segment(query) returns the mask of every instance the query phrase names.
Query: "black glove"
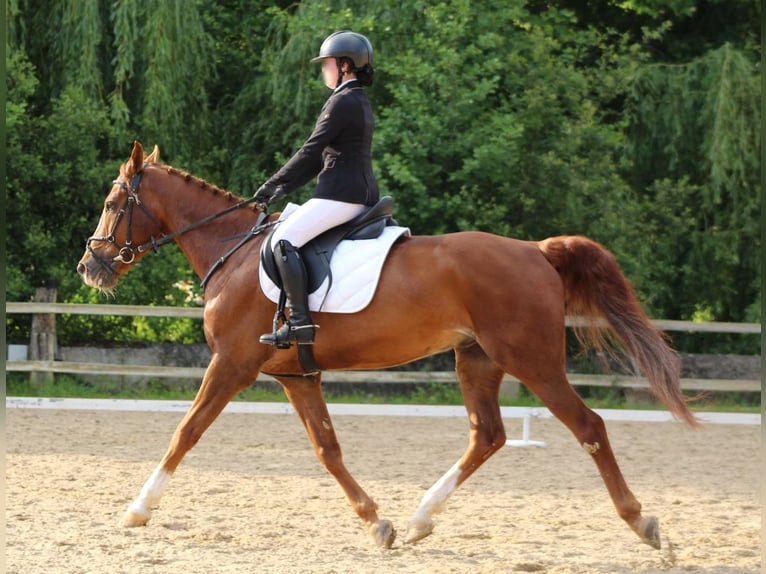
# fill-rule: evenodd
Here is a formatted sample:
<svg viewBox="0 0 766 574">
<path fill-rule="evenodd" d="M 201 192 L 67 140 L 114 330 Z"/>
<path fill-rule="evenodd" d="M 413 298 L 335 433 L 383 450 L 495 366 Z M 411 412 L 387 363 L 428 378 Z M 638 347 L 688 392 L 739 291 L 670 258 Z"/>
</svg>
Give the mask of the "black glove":
<svg viewBox="0 0 766 574">
<path fill-rule="evenodd" d="M 267 205 L 284 194 L 282 187 L 270 182 L 266 182 L 259 187 L 254 196 L 257 202 L 267 204 Z"/>
</svg>

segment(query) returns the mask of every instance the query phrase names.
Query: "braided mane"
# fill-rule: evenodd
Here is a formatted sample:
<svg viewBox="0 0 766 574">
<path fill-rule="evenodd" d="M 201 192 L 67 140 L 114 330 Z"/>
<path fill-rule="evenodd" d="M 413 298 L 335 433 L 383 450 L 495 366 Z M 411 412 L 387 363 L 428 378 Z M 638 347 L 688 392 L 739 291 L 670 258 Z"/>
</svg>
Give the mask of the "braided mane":
<svg viewBox="0 0 766 574">
<path fill-rule="evenodd" d="M 229 202 L 234 203 L 242 201 L 242 199 L 232 193 L 187 172 L 171 166 L 155 164 L 165 170 L 170 175 L 171 175 L 183 178 L 187 182 L 191 182 L 197 185 L 201 188 L 209 191 L 215 195 L 223 195 Z M 254 204 L 247 207 L 254 211 L 258 211 L 257 207 Z"/>
</svg>

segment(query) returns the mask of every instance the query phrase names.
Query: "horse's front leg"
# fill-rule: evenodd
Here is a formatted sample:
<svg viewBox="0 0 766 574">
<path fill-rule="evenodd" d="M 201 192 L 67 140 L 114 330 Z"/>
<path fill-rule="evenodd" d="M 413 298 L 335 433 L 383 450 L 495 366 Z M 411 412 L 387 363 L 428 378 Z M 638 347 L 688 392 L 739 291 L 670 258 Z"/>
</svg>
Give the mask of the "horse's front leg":
<svg viewBox="0 0 766 574">
<path fill-rule="evenodd" d="M 250 385 L 257 375 L 257 371 L 250 373 L 232 368 L 232 362 L 223 359 L 218 355 L 214 355 L 206 371 L 201 385 L 192 405 L 176 429 L 168 448 L 160 463 L 154 470 L 136 498 L 129 506 L 123 518 L 123 525 L 130 527 L 145 525 L 151 517 L 152 508 L 157 506 L 174 472 L 184 456 L 198 441 L 205 431 L 222 411 L 231 399 L 241 390 Z"/>
<path fill-rule="evenodd" d="M 299 378 L 289 378 L 277 377 L 301 420 L 311 441 L 318 459 L 336 479 L 342 488 L 355 511 L 362 520 L 371 536 L 379 547 L 391 548 L 396 536 L 395 530 L 390 520 L 380 520 L 377 514 L 377 505 L 365 492 L 350 474 L 343 463 L 341 449 L 336 437 L 321 389 L 320 374 L 313 377 Z"/>
</svg>

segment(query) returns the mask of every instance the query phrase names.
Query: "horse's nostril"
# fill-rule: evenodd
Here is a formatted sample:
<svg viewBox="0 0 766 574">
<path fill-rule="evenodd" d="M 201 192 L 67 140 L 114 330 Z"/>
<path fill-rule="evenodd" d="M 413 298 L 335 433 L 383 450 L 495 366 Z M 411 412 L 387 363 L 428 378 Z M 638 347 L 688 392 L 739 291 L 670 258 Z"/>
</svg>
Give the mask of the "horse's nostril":
<svg viewBox="0 0 766 574">
<path fill-rule="evenodd" d="M 86 270 L 86 267 L 84 263 L 80 262 L 77 266 L 77 273 L 80 275 L 84 275 Z"/>
</svg>

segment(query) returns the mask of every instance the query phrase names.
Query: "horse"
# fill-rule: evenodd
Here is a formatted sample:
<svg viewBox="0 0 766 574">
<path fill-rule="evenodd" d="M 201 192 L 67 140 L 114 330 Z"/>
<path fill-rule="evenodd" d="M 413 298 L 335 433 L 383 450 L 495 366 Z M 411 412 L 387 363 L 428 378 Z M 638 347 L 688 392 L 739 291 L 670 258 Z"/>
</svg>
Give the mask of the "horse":
<svg viewBox="0 0 766 574">
<path fill-rule="evenodd" d="M 507 441 L 498 398 L 504 373 L 516 377 L 564 424 L 595 463 L 618 514 L 646 545 L 661 548 L 658 518 L 642 515 L 640 503 L 629 488 L 613 454 L 602 417 L 586 406 L 570 384 L 565 371 L 566 314 L 578 321 L 577 336 L 586 348 L 624 350 L 645 375 L 652 391 L 679 420 L 695 428 L 699 424 L 680 387 L 680 360 L 660 330 L 652 325 L 611 251 L 584 236 L 558 236 L 539 241 L 523 241 L 473 230 L 434 236 L 404 236 L 395 243 L 386 259 L 373 300 L 360 312 L 345 314 L 320 312 L 313 315 L 320 328 L 312 352 L 321 370 L 358 370 L 386 368 L 452 350 L 469 423 L 469 443 L 463 455 L 424 494 L 406 530 L 404 544 L 417 542 L 433 532 L 436 513 L 442 510 L 449 496 Z M 271 330 L 275 307 L 258 286 L 260 234 L 223 258 L 226 240 L 253 230 L 257 222 L 273 222 L 278 214 L 267 214 L 267 206 L 251 203 L 183 171 L 160 163 L 157 145 L 148 156 L 137 140 L 105 198 L 99 222 L 76 269 L 88 286 L 110 293 L 124 273 L 162 243 L 175 241 L 199 277 L 205 278 L 204 335 L 213 354 L 195 398 L 177 427 L 163 457 L 123 515 L 123 526 L 146 526 L 180 462 L 235 395 L 252 384 L 260 372 L 276 378 L 304 426 L 319 461 L 336 480 L 377 546 L 390 549 L 397 534 L 392 522 L 379 517 L 377 505 L 346 468 L 321 387 L 321 372 L 305 373 L 295 347 L 280 349 L 258 343 L 258 336 Z"/>
</svg>

